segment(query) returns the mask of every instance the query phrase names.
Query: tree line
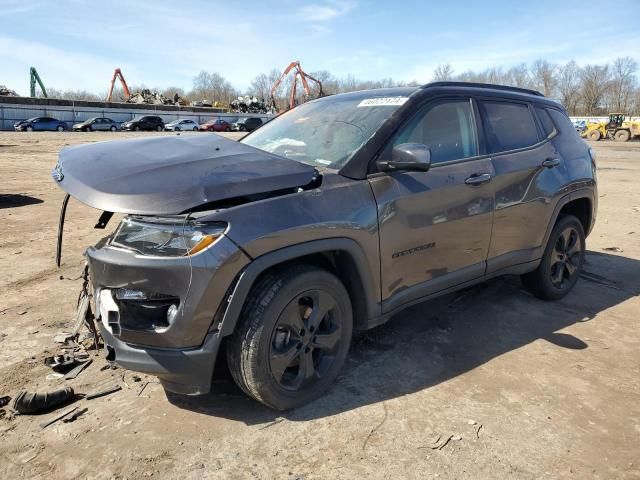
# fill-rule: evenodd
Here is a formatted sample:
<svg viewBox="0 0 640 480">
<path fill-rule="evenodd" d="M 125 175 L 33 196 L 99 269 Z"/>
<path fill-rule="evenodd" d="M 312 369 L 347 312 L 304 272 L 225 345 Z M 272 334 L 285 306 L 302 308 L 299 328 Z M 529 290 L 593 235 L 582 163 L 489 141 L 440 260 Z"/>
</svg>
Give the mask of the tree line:
<svg viewBox="0 0 640 480">
<path fill-rule="evenodd" d="M 571 115 L 598 116 L 613 112 L 620 112 L 632 115 L 640 115 L 640 89 L 636 75 L 639 64 L 629 56 L 616 58 L 612 63 L 579 65 L 574 61 L 558 64 L 541 59 L 528 64 L 522 63 L 509 68 L 491 67 L 479 72 L 471 71 L 456 73 L 450 64 L 438 65 L 435 69 L 431 81 L 462 81 L 509 85 L 536 90 L 563 103 Z M 240 90 L 217 72 L 200 71 L 193 79 L 191 90 L 187 91 L 180 87 L 150 88 L 144 85 L 130 86 L 131 93 L 144 88 L 155 90 L 168 97 L 173 97 L 176 93 L 188 101 L 205 101 L 224 106 L 238 96 L 247 95 L 268 101 L 272 86 L 281 75 L 281 71 L 274 68 L 269 72 L 256 75 L 245 92 Z M 414 86 L 422 83 L 417 81 L 402 82 L 387 78 L 376 80 L 360 80 L 351 75 L 338 77 L 326 70 L 309 72 L 314 77 L 321 81 L 324 93 L 328 95 L 359 90 L 399 86 Z M 102 101 L 107 95 L 83 91 L 49 89 L 49 96 L 74 100 L 87 100 Z M 280 108 L 286 107 L 292 79 L 288 77 L 281 84 L 275 93 L 276 102 Z M 311 81 L 312 96 L 319 93 L 316 85 Z M 121 90 L 116 89 L 114 98 L 123 98 Z M 299 85 L 298 96 L 303 94 Z"/>
</svg>

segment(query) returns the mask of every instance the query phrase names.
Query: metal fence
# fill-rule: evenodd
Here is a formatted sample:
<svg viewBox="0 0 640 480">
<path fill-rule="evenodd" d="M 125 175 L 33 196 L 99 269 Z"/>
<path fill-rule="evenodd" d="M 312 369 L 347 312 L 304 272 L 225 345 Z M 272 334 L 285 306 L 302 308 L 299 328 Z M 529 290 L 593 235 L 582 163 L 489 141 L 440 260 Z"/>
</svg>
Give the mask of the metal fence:
<svg viewBox="0 0 640 480">
<path fill-rule="evenodd" d="M 166 124 L 177 119 L 190 119 L 200 124 L 214 118 L 222 118 L 231 122 L 235 121 L 239 118 L 250 116 L 266 119 L 272 117 L 268 115 L 257 114 L 220 113 L 215 111 L 209 112 L 182 110 L 176 109 L 169 111 L 150 105 L 146 108 L 142 108 L 138 105 L 133 108 L 124 107 L 120 108 L 68 105 L 41 105 L 35 104 L 23 105 L 12 103 L 3 103 L 0 98 L 0 130 L 13 130 L 15 122 L 35 117 L 47 116 L 55 118 L 66 123 L 67 127 L 71 129 L 72 125 L 93 117 L 106 117 L 118 122 L 124 122 L 138 116 L 147 115 L 156 115 L 161 117 Z"/>
</svg>

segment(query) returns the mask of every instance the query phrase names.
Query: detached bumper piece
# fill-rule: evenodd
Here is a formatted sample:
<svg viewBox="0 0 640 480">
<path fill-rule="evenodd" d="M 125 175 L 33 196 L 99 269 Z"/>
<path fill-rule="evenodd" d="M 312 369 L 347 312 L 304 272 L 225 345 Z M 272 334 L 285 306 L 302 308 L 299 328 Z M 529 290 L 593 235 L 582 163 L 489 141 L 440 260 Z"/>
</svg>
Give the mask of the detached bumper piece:
<svg viewBox="0 0 640 480">
<path fill-rule="evenodd" d="M 221 340 L 217 333 L 208 334 L 201 347 L 186 349 L 137 348 L 122 341 L 115 336 L 100 322 L 99 327 L 107 352 L 107 358 L 114 361 L 119 365 L 127 369 L 157 376 L 164 388 L 169 391 L 180 394 L 189 395 L 205 394 L 209 392 L 216 358 Z"/>
</svg>

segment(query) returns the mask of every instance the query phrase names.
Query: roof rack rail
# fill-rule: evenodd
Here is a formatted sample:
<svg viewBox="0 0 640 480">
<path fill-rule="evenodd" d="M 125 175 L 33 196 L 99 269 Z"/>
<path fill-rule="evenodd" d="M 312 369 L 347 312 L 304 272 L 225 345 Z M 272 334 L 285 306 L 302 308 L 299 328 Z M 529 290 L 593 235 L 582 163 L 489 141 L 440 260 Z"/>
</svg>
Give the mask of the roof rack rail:
<svg viewBox="0 0 640 480">
<path fill-rule="evenodd" d="M 543 94 L 535 90 L 511 86 L 504 85 L 469 82 L 449 81 L 439 81 L 433 82 L 424 85 L 420 88 L 456 86 L 461 87 L 468 87 L 487 88 L 501 90 L 519 92 L 539 96 L 544 96 Z"/>
</svg>

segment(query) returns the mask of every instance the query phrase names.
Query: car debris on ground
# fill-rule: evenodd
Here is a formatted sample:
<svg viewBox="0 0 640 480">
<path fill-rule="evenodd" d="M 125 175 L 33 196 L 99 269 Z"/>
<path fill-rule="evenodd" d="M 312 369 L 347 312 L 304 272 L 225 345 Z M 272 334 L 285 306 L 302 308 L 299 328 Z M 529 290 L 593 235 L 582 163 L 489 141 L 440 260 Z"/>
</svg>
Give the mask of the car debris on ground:
<svg viewBox="0 0 640 480">
<path fill-rule="evenodd" d="M 33 414 L 51 410 L 58 406 L 66 403 L 74 399 L 75 395 L 74 389 L 70 387 L 66 387 L 61 389 L 53 391 L 40 393 L 35 393 L 24 391 L 19 392 L 15 398 L 12 405 L 13 410 L 20 414 L 25 415 Z"/>
<path fill-rule="evenodd" d="M 85 396 L 85 400 L 90 400 L 111 394 L 119 391 L 123 388 L 119 385 L 115 385 L 106 389 L 99 391 L 91 393 Z"/>
</svg>

